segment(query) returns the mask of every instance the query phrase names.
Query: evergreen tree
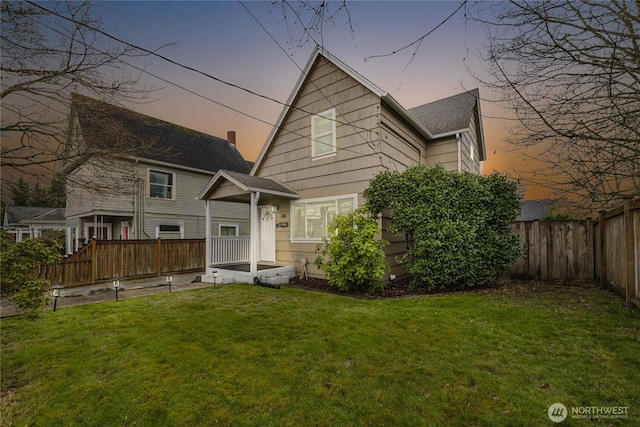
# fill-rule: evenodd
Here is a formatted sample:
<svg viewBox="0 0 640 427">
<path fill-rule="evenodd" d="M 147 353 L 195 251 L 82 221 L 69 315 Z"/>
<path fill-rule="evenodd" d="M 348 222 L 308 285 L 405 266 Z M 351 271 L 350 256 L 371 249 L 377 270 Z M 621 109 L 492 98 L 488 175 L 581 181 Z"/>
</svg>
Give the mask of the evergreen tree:
<svg viewBox="0 0 640 427">
<path fill-rule="evenodd" d="M 20 177 L 15 185 L 11 189 L 11 198 L 13 206 L 31 206 L 31 188 L 29 184 L 21 177 Z"/>
</svg>

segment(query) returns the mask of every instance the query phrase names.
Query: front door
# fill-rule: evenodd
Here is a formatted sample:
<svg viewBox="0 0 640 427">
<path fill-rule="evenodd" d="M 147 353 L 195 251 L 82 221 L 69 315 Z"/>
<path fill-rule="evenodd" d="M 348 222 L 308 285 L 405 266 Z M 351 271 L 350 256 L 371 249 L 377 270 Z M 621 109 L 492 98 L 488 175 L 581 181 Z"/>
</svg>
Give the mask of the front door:
<svg viewBox="0 0 640 427">
<path fill-rule="evenodd" d="M 275 215 L 269 205 L 265 207 L 260 207 L 260 252 L 259 261 L 275 262 L 276 258 L 275 249 Z"/>
</svg>

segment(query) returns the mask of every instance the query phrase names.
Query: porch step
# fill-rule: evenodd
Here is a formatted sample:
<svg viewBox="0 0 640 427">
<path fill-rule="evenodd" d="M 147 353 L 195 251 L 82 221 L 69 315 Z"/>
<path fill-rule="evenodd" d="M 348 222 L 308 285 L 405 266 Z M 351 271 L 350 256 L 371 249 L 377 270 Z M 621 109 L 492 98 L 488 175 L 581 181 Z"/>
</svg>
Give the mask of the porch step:
<svg viewBox="0 0 640 427">
<path fill-rule="evenodd" d="M 293 266 L 286 266 L 259 270 L 256 276 L 262 281 L 266 283 L 277 285 L 287 284 L 289 282 L 289 278 L 295 276 L 295 270 Z M 254 276 L 250 272 L 219 268 L 216 269 L 217 273 L 216 284 L 239 283 L 253 283 Z M 201 277 L 203 282 L 214 283 L 214 280 L 212 274 L 208 274 Z"/>
<path fill-rule="evenodd" d="M 213 275 L 204 275 L 200 278 L 202 282 L 218 284 L 227 284 L 234 283 L 234 277 L 230 276 L 226 276 L 218 274 L 218 275 L 214 280 Z"/>
<path fill-rule="evenodd" d="M 262 282 L 274 285 L 281 285 L 288 284 L 289 282 L 289 278 L 288 276 L 280 275 L 275 275 L 271 276 L 265 276 L 259 277 L 259 278 Z"/>
</svg>

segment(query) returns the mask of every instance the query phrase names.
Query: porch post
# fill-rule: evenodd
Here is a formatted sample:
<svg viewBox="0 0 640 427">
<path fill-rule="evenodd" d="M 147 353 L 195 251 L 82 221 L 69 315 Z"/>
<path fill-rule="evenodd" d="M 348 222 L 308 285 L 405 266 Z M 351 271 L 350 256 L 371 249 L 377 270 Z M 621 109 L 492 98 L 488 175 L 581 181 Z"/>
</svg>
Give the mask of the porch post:
<svg viewBox="0 0 640 427">
<path fill-rule="evenodd" d="M 251 247 L 250 254 L 250 272 L 253 277 L 257 277 L 257 261 L 259 249 L 260 236 L 259 235 L 259 218 L 258 205 L 260 197 L 260 192 L 251 192 L 250 221 L 251 226 L 250 233 L 250 243 Z"/>
<path fill-rule="evenodd" d="M 66 254 L 68 255 L 72 254 L 74 250 L 73 243 L 73 228 L 67 225 L 66 230 L 66 246 L 65 251 L 66 249 Z"/>
<path fill-rule="evenodd" d="M 212 238 L 211 231 L 211 219 L 210 204 L 210 200 L 206 199 L 205 202 L 205 234 L 206 238 L 205 245 L 205 274 L 209 274 L 210 267 L 212 259 L 212 251 L 211 242 Z"/>
</svg>

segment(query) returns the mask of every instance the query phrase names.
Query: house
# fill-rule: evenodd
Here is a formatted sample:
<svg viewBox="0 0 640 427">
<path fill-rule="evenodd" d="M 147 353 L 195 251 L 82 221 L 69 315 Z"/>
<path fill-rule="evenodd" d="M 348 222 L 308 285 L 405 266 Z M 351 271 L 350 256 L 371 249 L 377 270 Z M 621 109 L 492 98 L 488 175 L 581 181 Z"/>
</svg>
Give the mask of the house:
<svg viewBox="0 0 640 427">
<path fill-rule="evenodd" d="M 205 214 L 204 203 L 196 199 L 198 192 L 220 169 L 249 173 L 250 166 L 237 150 L 234 131 L 229 132 L 226 140 L 208 135 L 78 94 L 73 95 L 65 149 L 68 160 L 63 166 L 67 191 L 66 211 L 67 245 L 69 253 L 91 238 L 114 240 L 142 239 L 201 238 L 205 236 Z M 248 235 L 248 207 L 219 201 L 208 217 L 216 235 Z"/>
<path fill-rule="evenodd" d="M 45 237 L 50 231 L 59 230 L 64 231 L 65 227 L 64 208 L 20 206 L 8 206 L 6 208 L 3 223 L 3 229 L 13 236 L 16 242 L 20 242 L 26 238 L 36 238 Z"/>
<path fill-rule="evenodd" d="M 251 238 L 235 246 L 236 259 L 218 260 L 217 255 L 221 247 L 216 237 L 207 230 L 207 277 L 215 270 L 217 274 L 237 277 L 229 265 L 234 261 L 245 266 L 248 276 L 267 277 L 286 274 L 283 270 L 269 270 L 283 267 L 302 269 L 305 260 L 308 276 L 324 277 L 313 265 L 316 246 L 326 235 L 326 227 L 334 215 L 352 211 L 363 204 L 363 193 L 376 173 L 385 170 L 401 171 L 413 164 L 442 164 L 446 169 L 475 173 L 480 173 L 480 162 L 486 158 L 478 90 L 473 90 L 407 110 L 388 94 L 327 51 L 317 46 L 310 58 L 249 174 L 220 170 L 197 196 L 208 204 L 217 201 L 228 201 L 248 204 L 250 210 Z M 395 262 L 395 256 L 407 250 L 405 238 L 385 237 L 392 242 L 385 250 L 393 274 L 401 274 L 405 271 Z M 381 225 L 384 231 L 388 218 L 384 218 Z"/>
<path fill-rule="evenodd" d="M 515 221 L 538 221 L 543 219 L 549 215 L 552 208 L 556 206 L 558 201 L 555 199 L 542 199 L 538 200 L 531 200 L 521 201 L 521 211 Z"/>
</svg>

